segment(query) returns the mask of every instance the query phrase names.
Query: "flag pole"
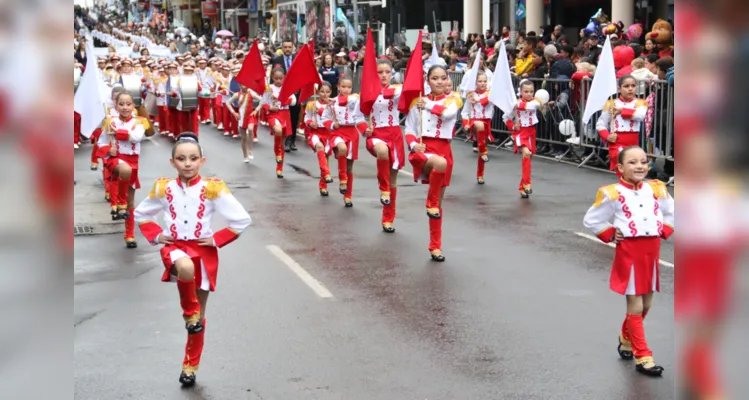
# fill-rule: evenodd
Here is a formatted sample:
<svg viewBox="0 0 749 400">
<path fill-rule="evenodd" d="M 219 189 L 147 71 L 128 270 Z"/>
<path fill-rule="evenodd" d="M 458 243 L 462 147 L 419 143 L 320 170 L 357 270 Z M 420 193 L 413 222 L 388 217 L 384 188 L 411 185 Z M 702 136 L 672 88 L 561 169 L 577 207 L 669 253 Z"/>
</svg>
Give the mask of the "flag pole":
<svg viewBox="0 0 749 400">
<path fill-rule="evenodd" d="M 420 110 L 419 115 L 419 144 L 423 144 L 422 132 L 423 130 L 423 110 Z M 422 100 L 422 92 L 420 92 L 419 98 L 419 102 L 423 101 Z"/>
</svg>

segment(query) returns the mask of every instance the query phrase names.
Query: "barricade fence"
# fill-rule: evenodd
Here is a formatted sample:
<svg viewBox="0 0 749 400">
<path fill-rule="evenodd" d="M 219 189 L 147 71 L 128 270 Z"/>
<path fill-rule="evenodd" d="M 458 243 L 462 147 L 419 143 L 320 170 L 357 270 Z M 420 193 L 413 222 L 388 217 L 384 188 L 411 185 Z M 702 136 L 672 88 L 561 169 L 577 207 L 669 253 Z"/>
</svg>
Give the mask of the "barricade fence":
<svg viewBox="0 0 749 400">
<path fill-rule="evenodd" d="M 544 106 L 539 112 L 539 123 L 537 127 L 537 144 L 552 151 L 557 160 L 582 166 L 609 168 L 607 143 L 601 139 L 596 129 L 596 124 L 601 112 L 596 112 L 587 124 L 583 122 L 583 114 L 592 82 L 589 78 L 577 83 L 568 79 L 546 79 L 530 78 L 536 90 L 545 89 L 549 94 L 550 103 Z M 638 81 L 636 96 L 648 102 L 648 116 L 641 126 L 640 145 L 654 162 L 674 161 L 673 143 L 674 89 L 665 81 Z M 492 132 L 496 140 L 493 146 L 497 148 L 512 145 L 511 132 L 503 121 L 501 110 L 496 107 L 492 123 Z M 353 77 L 353 92 L 359 92 L 362 77 L 360 68 L 355 70 L 348 66 L 339 68 L 340 73 Z M 452 82 L 453 90 L 458 92 L 464 73 L 449 71 L 448 75 Z M 405 75 L 405 69 L 394 72 L 393 83 L 402 83 Z M 461 129 L 455 134 L 467 141 L 469 135 Z M 513 76 L 512 80 L 516 93 L 520 81 L 519 77 Z"/>
</svg>

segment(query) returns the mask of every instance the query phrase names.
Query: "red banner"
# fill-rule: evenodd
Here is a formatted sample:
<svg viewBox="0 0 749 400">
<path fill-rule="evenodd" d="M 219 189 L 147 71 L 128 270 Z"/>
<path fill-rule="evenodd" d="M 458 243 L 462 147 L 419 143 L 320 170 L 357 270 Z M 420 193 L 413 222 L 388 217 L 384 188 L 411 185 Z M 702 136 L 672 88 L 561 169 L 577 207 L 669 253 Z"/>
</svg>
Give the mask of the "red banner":
<svg viewBox="0 0 749 400">
<path fill-rule="evenodd" d="M 201 3 L 201 9 L 203 17 L 208 18 L 218 17 L 218 2 L 214 1 L 205 1 Z"/>
</svg>

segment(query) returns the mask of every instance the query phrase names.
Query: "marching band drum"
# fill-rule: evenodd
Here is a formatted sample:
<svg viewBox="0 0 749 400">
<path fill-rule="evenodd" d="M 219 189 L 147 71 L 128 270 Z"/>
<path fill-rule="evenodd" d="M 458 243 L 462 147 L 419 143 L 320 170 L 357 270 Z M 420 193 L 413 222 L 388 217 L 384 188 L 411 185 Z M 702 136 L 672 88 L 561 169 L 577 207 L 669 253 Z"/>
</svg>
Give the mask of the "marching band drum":
<svg viewBox="0 0 749 400">
<path fill-rule="evenodd" d="M 184 111 L 194 110 L 198 108 L 198 76 L 194 75 L 190 75 L 188 76 L 183 76 L 179 78 L 179 88 L 182 105 L 181 109 Z"/>
<path fill-rule="evenodd" d="M 138 75 L 133 74 L 131 75 L 121 75 L 120 80 L 122 85 L 128 92 L 132 97 L 136 108 L 140 108 L 142 100 L 141 95 L 142 84 L 141 79 Z"/>
</svg>

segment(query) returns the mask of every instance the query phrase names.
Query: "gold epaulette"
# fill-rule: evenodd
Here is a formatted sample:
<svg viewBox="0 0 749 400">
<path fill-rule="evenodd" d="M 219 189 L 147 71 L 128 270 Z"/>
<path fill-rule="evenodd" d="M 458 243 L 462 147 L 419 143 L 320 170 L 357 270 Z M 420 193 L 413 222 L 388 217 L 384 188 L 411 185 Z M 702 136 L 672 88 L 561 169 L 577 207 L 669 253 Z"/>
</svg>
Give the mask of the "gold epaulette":
<svg viewBox="0 0 749 400">
<path fill-rule="evenodd" d="M 615 100 L 611 99 L 609 101 L 608 99 L 604 106 L 603 111 L 608 111 L 613 107 L 615 106 Z"/>
<path fill-rule="evenodd" d="M 445 106 L 449 106 L 450 103 L 454 103 L 458 109 L 462 108 L 463 104 L 462 98 L 458 92 L 452 92 L 449 96 L 445 104 Z"/>
<path fill-rule="evenodd" d="M 203 178 L 206 183 L 206 188 L 205 195 L 206 199 L 213 200 L 220 196 L 221 194 L 225 193 L 229 193 L 228 187 L 226 185 L 224 181 L 219 178 Z"/>
<path fill-rule="evenodd" d="M 160 178 L 155 181 L 152 191 L 149 194 L 149 198 L 164 198 L 167 184 L 173 179 L 169 178 Z"/>
<path fill-rule="evenodd" d="M 418 98 L 413 99 L 411 103 L 408 108 L 409 111 L 419 102 L 420 98 L 416 97 Z"/>
<path fill-rule="evenodd" d="M 607 199 L 611 201 L 616 201 L 619 197 L 619 193 L 616 189 L 616 184 L 612 184 L 599 188 L 597 193 L 595 203 L 594 201 L 593 207 L 598 207 Z"/>
<path fill-rule="evenodd" d="M 390 87 L 397 88 L 404 86 L 401 84 L 391 84 Z"/>
<path fill-rule="evenodd" d="M 661 181 L 656 179 L 657 180 L 650 180 L 646 182 L 651 186 L 655 196 L 659 199 L 663 199 L 668 198 L 669 194 L 665 183 Z"/>
<path fill-rule="evenodd" d="M 638 99 L 635 104 L 635 107 L 648 107 L 648 104 L 646 100 L 642 99 Z"/>
<path fill-rule="evenodd" d="M 306 111 L 313 111 L 315 107 L 315 102 L 313 101 L 309 101 L 311 102 L 308 102 L 306 107 Z"/>
<path fill-rule="evenodd" d="M 143 126 L 145 130 L 149 130 L 151 127 L 150 121 L 145 117 L 137 117 L 137 121 Z"/>
</svg>

